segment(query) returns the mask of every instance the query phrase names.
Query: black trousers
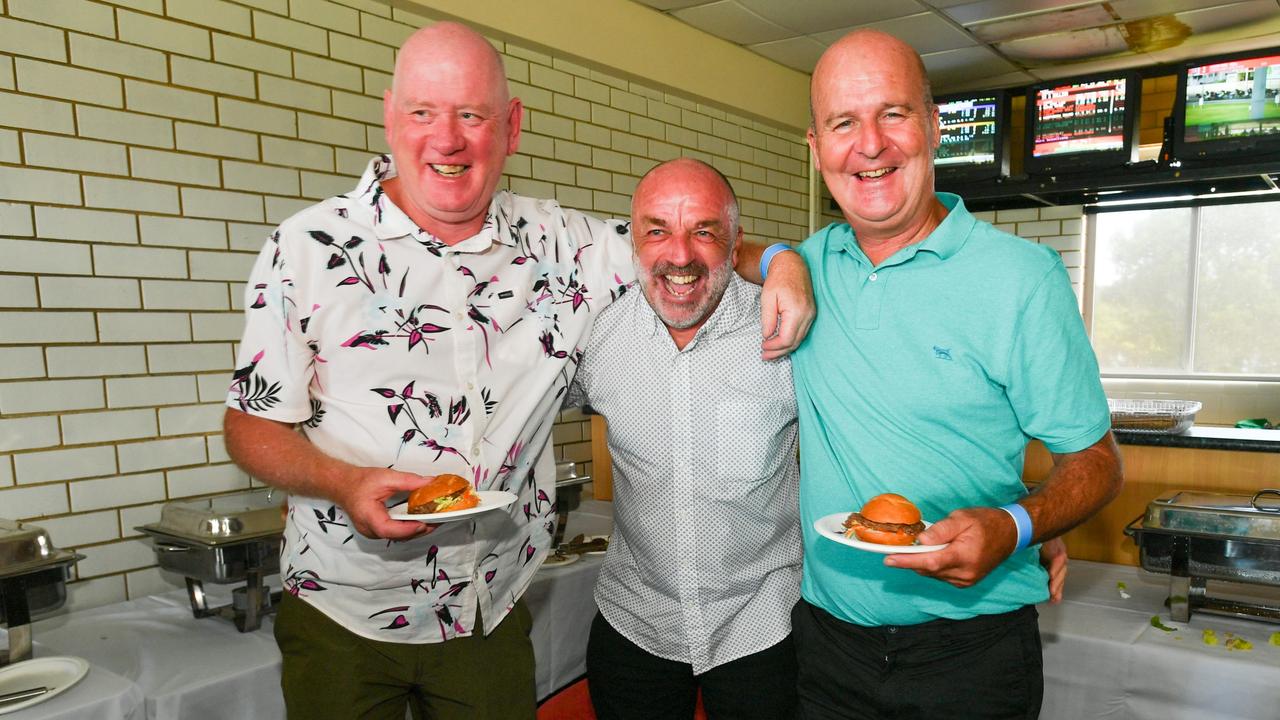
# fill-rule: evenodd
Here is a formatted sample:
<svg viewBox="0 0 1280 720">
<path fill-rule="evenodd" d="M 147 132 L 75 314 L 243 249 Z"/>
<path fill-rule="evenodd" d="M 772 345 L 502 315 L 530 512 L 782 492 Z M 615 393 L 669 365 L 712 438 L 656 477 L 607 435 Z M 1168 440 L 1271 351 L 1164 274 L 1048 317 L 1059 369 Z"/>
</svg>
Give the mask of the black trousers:
<svg viewBox="0 0 1280 720">
<path fill-rule="evenodd" d="M 1035 720 L 1039 715 L 1043 693 L 1043 667 L 1036 609 L 1032 605 L 1001 615 L 981 616 L 962 621 L 938 620 L 911 626 L 864 627 L 845 622 L 801 599 L 792 611 L 793 638 L 799 658 L 798 686 L 800 717 L 806 720 L 876 720 L 956 718 L 979 720 Z"/>
<path fill-rule="evenodd" d="M 612 628 L 598 613 L 591 627 L 587 655 L 588 687 L 598 720 L 692 720 L 695 710 L 697 691 L 701 689 L 704 708 L 710 720 L 789 720 L 796 717 L 796 673 L 795 650 L 789 637 L 769 648 L 716 667 L 698 676 L 693 674 L 691 665 L 657 657 L 637 646 Z"/>
</svg>

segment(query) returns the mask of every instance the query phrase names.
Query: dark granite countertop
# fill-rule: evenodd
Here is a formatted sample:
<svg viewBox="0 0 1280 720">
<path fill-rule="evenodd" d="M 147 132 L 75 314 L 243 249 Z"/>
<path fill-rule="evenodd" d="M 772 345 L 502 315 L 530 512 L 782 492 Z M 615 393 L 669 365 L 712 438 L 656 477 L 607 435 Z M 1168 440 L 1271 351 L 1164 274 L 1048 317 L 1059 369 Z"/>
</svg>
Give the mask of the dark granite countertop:
<svg viewBox="0 0 1280 720">
<path fill-rule="evenodd" d="M 1194 426 L 1186 432 L 1176 435 L 1148 434 L 1117 430 L 1114 434 L 1120 444 L 1220 450 L 1265 452 L 1280 452 L 1280 430 L 1266 430 L 1200 426 Z"/>
</svg>

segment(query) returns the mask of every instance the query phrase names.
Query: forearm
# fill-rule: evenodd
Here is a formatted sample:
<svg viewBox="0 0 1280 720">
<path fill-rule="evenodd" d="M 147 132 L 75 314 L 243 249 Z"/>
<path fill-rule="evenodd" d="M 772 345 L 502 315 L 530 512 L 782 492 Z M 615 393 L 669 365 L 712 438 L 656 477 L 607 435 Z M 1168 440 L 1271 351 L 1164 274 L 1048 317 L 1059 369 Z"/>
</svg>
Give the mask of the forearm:
<svg viewBox="0 0 1280 720">
<path fill-rule="evenodd" d="M 756 285 L 764 285 L 764 278 L 760 271 L 760 264 L 761 258 L 768 246 L 744 241 L 740 242 L 737 251 L 737 261 L 735 265 L 735 270 L 740 277 Z M 797 252 L 792 251 L 775 254 L 770 263 L 770 271 L 785 264 L 798 263 L 794 267 L 807 276 L 808 270 Z"/>
<path fill-rule="evenodd" d="M 1119 492 L 1123 483 L 1121 457 L 1114 438 L 1109 431 L 1101 440 L 1083 451 L 1053 456 L 1054 464 L 1048 477 L 1030 494 L 1020 501 L 1032 519 L 1033 542 L 1041 542 L 1059 536 L 1085 521 L 1112 500 Z"/>
<path fill-rule="evenodd" d="M 341 502 L 339 496 L 347 481 L 359 468 L 331 457 L 321 451 L 288 424 L 254 416 L 228 407 L 224 415 L 224 439 L 228 453 L 238 466 L 260 481 L 289 493 Z"/>
</svg>

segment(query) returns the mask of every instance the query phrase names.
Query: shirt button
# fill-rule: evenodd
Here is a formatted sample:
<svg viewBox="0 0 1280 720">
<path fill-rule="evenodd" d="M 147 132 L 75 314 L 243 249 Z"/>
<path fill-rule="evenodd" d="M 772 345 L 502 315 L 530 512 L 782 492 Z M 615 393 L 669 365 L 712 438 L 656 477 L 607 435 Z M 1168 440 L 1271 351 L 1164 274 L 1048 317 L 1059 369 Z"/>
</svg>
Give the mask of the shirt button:
<svg viewBox="0 0 1280 720">
<path fill-rule="evenodd" d="M 466 386 L 468 390 L 474 390 L 475 387 L 474 382 L 467 382 Z"/>
<path fill-rule="evenodd" d="M 461 311 L 455 311 L 454 314 L 455 319 L 459 320 L 459 321 L 463 319 L 464 315 Z"/>
<path fill-rule="evenodd" d="M 898 631 L 898 627 L 896 626 L 889 626 L 887 629 L 890 634 L 896 634 Z"/>
<path fill-rule="evenodd" d="M 873 282 L 876 281 L 878 276 L 877 273 L 874 272 L 869 275 L 869 280 Z"/>
</svg>

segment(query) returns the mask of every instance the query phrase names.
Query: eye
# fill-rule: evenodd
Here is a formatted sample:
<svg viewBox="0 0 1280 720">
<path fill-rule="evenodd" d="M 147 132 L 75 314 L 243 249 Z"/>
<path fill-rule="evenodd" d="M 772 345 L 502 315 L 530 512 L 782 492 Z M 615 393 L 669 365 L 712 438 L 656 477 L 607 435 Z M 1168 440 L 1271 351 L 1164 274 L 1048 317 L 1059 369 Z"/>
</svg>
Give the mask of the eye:
<svg viewBox="0 0 1280 720">
<path fill-rule="evenodd" d="M 464 122 L 471 124 L 479 124 L 484 119 L 479 115 L 473 112 L 464 111 L 459 114 L 459 118 Z"/>
</svg>

